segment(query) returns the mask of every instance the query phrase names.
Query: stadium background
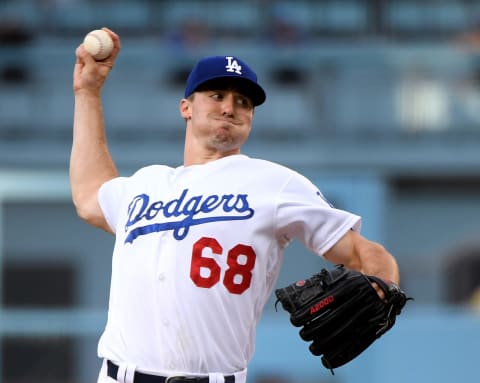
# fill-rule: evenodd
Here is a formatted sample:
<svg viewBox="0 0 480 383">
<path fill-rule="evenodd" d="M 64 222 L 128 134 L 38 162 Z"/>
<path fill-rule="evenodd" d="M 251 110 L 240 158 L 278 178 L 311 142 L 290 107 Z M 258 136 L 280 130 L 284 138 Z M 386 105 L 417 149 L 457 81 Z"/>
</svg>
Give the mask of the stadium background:
<svg viewBox="0 0 480 383">
<path fill-rule="evenodd" d="M 122 174 L 127 175 L 144 164 L 159 163 L 178 165 L 182 159 L 184 126 L 177 109 L 187 71 L 201 55 L 236 54 L 256 68 L 269 97 L 266 104 L 256 110 L 253 133 L 244 153 L 277 161 L 301 171 L 314 181 L 333 204 L 364 216 L 363 234 L 381 242 L 396 255 L 402 271 L 402 286 L 416 299 L 399 318 L 397 326 L 355 361 L 331 374 L 312 356 L 287 321 L 285 313 L 275 312 L 272 300 L 267 306 L 258 331 L 257 351 L 250 367 L 250 383 L 287 383 L 308 382 L 337 383 L 473 382 L 479 380 L 478 347 L 480 341 L 480 68 L 479 1 L 419 0 L 174 1 L 134 0 L 1 0 L 0 13 L 0 383 L 83 383 L 95 381 L 100 363 L 96 356 L 96 344 L 105 322 L 113 238 L 78 221 L 70 202 L 68 172 L 73 110 L 71 83 L 75 49 L 87 31 L 108 25 L 122 36 L 122 52 L 103 93 L 106 124 L 112 152 Z M 295 244 L 287 251 L 278 286 L 307 275 L 326 264 Z"/>
</svg>

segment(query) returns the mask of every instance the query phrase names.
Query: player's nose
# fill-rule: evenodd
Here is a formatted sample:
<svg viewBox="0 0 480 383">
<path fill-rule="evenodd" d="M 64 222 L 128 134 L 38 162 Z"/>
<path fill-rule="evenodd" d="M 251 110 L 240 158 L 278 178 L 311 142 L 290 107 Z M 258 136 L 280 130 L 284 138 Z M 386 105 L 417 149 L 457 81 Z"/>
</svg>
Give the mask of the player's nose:
<svg viewBox="0 0 480 383">
<path fill-rule="evenodd" d="M 233 92 L 230 92 L 226 93 L 222 101 L 222 113 L 225 115 L 232 115 L 234 114 L 235 106 L 235 96 Z"/>
</svg>

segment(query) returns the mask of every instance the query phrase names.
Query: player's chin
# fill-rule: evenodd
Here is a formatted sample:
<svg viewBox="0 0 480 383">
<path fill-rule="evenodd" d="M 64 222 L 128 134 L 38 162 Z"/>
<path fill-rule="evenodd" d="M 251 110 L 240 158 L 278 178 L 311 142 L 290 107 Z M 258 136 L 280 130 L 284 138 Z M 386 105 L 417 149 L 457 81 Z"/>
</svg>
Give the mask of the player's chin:
<svg viewBox="0 0 480 383">
<path fill-rule="evenodd" d="M 211 140 L 211 147 L 217 151 L 226 153 L 238 151 L 245 142 L 247 138 L 241 138 L 233 136 L 230 134 L 218 134 Z"/>
<path fill-rule="evenodd" d="M 243 126 L 232 126 L 224 125 L 215 130 L 214 136 L 216 141 L 221 142 L 232 145 L 241 144 L 247 140 L 249 133 L 249 129 Z"/>
</svg>

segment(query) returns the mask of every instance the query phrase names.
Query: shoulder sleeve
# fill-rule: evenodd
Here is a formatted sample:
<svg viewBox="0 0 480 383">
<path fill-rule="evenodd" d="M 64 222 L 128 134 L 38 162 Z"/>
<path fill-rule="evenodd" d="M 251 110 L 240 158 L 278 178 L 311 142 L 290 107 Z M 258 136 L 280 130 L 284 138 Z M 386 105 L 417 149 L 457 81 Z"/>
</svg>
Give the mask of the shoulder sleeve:
<svg viewBox="0 0 480 383">
<path fill-rule="evenodd" d="M 125 209 L 128 209 L 128 205 L 125 205 L 128 194 L 135 190 L 135 188 L 142 187 L 146 182 L 159 177 L 171 168 L 164 165 L 149 165 L 138 170 L 132 175 L 128 177 L 118 177 L 104 183 L 100 188 L 97 197 L 100 206 L 107 222 L 111 228 L 116 234 L 120 214 L 125 214 Z"/>
<path fill-rule="evenodd" d="M 361 217 L 343 210 L 337 209 L 330 205 L 316 186 L 306 178 L 298 173 L 294 172 L 280 192 L 277 201 L 276 219 L 277 237 L 290 240 L 294 238 L 299 240 L 308 248 L 319 255 L 323 255 L 349 230 L 360 231 Z"/>
<path fill-rule="evenodd" d="M 116 232 L 118 217 L 120 210 L 121 202 L 125 193 L 128 178 L 124 177 L 118 177 L 104 183 L 100 188 L 98 194 L 98 201 L 107 222 L 111 229 Z"/>
</svg>

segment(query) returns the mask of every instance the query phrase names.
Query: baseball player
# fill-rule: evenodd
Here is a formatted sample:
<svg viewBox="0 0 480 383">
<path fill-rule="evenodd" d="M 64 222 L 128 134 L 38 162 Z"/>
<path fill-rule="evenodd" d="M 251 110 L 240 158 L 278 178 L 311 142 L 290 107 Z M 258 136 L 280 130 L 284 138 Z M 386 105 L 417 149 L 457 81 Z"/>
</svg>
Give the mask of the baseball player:
<svg viewBox="0 0 480 383">
<path fill-rule="evenodd" d="M 192 70 L 186 83 L 184 98 L 180 101 L 179 111 L 186 124 L 184 158 L 182 166 L 150 165 L 127 177 L 119 176 L 107 146 L 102 111 L 101 90 L 120 50 L 120 36 L 105 28 L 114 40 L 114 52 L 105 61 L 95 61 L 81 45 L 77 48 L 73 85 L 75 100 L 73 141 L 70 165 L 72 198 L 79 216 L 88 223 L 115 235 L 108 320 L 98 346 L 98 356 L 104 360 L 97 382 L 149 383 L 178 382 L 213 382 L 246 383 L 247 366 L 254 352 L 256 326 L 279 273 L 284 249 L 295 238 L 314 253 L 332 262 L 398 282 L 399 274 L 396 261 L 382 246 L 359 235 L 361 217 L 329 206 L 315 185 L 298 173 L 278 164 L 244 155 L 241 150 L 249 135 L 255 108 L 265 102 L 266 96 L 253 70 L 241 59 L 232 55 L 207 57 L 200 60 Z"/>
</svg>

